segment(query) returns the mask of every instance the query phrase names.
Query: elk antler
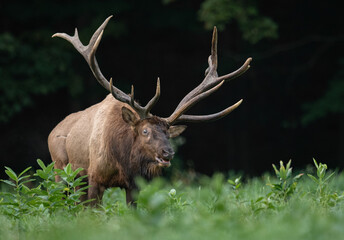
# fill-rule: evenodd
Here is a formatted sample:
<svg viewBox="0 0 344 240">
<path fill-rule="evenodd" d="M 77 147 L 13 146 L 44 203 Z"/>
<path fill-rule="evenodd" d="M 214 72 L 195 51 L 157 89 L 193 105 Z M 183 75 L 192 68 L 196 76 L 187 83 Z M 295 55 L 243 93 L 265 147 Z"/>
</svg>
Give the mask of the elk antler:
<svg viewBox="0 0 344 240">
<path fill-rule="evenodd" d="M 217 57 L 217 29 L 218 28 L 214 27 L 212 39 L 211 55 L 209 56 L 208 61 L 209 66 L 205 72 L 205 77 L 201 84 L 194 89 L 185 96 L 171 115 L 170 117 L 164 119 L 171 125 L 177 122 L 200 122 L 211 121 L 219 119 L 227 115 L 241 104 L 242 99 L 236 103 L 222 111 L 214 114 L 198 116 L 199 115 L 186 115 L 182 114 L 188 110 L 195 104 L 211 94 L 221 87 L 224 82 L 235 78 L 239 76 L 245 72 L 249 69 L 252 58 L 248 58 L 245 62 L 240 68 L 233 72 L 219 77 L 217 71 L 218 60 Z"/>
<path fill-rule="evenodd" d="M 95 55 L 103 34 L 103 32 L 108 22 L 112 18 L 111 14 L 95 32 L 91 38 L 88 45 L 84 46 L 81 42 L 79 38 L 77 28 L 75 28 L 75 32 L 73 36 L 68 35 L 65 33 L 56 33 L 51 37 L 59 37 L 64 39 L 70 42 L 80 54 L 84 57 L 88 64 L 93 74 L 99 83 L 106 89 L 118 100 L 125 103 L 129 104 L 139 115 L 141 119 L 143 119 L 151 115 L 150 111 L 155 104 L 158 100 L 160 96 L 160 81 L 158 77 L 157 84 L 155 96 L 149 101 L 145 107 L 143 107 L 137 103 L 134 99 L 134 89 L 132 85 L 131 91 L 131 95 L 126 94 L 112 84 L 112 79 L 111 77 L 110 82 L 105 78 L 100 69 L 97 62 Z"/>
</svg>

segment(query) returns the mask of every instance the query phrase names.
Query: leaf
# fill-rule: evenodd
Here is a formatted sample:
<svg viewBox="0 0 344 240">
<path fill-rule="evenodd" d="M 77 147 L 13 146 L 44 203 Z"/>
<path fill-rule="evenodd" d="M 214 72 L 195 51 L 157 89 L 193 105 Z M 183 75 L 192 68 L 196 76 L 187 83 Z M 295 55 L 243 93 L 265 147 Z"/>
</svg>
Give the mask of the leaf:
<svg viewBox="0 0 344 240">
<path fill-rule="evenodd" d="M 303 173 L 301 173 L 299 174 L 292 179 L 296 180 L 300 178 L 305 174 Z"/>
<path fill-rule="evenodd" d="M 279 172 L 274 164 L 271 165 L 273 166 L 276 176 L 279 177 Z"/>
<path fill-rule="evenodd" d="M 15 187 L 16 186 L 15 183 L 11 182 L 13 181 L 5 180 L 0 180 L 1 181 L 11 186 Z"/>
<path fill-rule="evenodd" d="M 80 192 L 90 188 L 90 186 L 86 186 L 84 187 L 83 187 L 77 190 L 76 192 L 79 192 L 80 190 Z"/>
<path fill-rule="evenodd" d="M 313 180 L 316 184 L 320 184 L 319 183 L 318 179 L 313 176 L 314 175 L 308 174 L 306 175 Z"/>
<path fill-rule="evenodd" d="M 325 182 L 329 180 L 335 173 L 335 172 L 331 173 L 324 181 Z"/>
<path fill-rule="evenodd" d="M 42 160 L 38 159 L 37 158 L 37 162 L 40 167 L 44 170 L 46 169 L 46 167 Z"/>
<path fill-rule="evenodd" d="M 59 194 L 63 191 L 64 187 L 63 188 L 59 188 L 51 189 L 48 190 L 49 194 L 54 195 Z"/>
<path fill-rule="evenodd" d="M 22 186 L 21 191 L 23 194 L 27 194 L 31 191 L 30 190 L 27 186 L 23 185 L 22 184 L 21 188 Z"/>
<path fill-rule="evenodd" d="M 256 199 L 255 203 L 261 202 L 264 198 L 265 197 L 258 197 L 260 198 Z"/>
<path fill-rule="evenodd" d="M 286 189 L 287 182 L 285 180 L 282 185 L 282 189 Z"/>
<path fill-rule="evenodd" d="M 287 171 L 286 178 L 289 178 L 291 176 L 292 172 L 292 168 L 289 168 Z"/>
<path fill-rule="evenodd" d="M 72 174 L 72 170 L 71 165 L 69 162 L 66 167 L 65 166 L 64 170 L 67 175 L 71 175 Z"/>
<path fill-rule="evenodd" d="M 54 167 L 55 163 L 56 162 L 53 162 L 47 166 L 45 172 L 46 173 L 51 173 Z"/>
<path fill-rule="evenodd" d="M 29 175 L 24 175 L 26 176 L 19 177 L 18 180 L 19 181 L 23 180 L 24 179 L 32 177 Z"/>
<path fill-rule="evenodd" d="M 80 196 L 83 194 L 76 194 L 74 193 L 70 195 L 69 194 L 68 199 L 75 201 L 73 202 L 80 202 Z"/>
<path fill-rule="evenodd" d="M 313 161 L 317 169 L 319 168 L 319 167 L 314 157 L 313 160 Z"/>
<path fill-rule="evenodd" d="M 87 184 L 85 183 L 87 182 L 78 181 L 74 181 L 76 182 L 72 182 L 71 185 L 70 183 L 71 187 L 75 187 L 83 185 Z"/>
<path fill-rule="evenodd" d="M 89 199 L 81 202 L 80 204 L 84 204 L 83 205 L 91 202 L 96 200 L 94 197 L 93 199 Z"/>
<path fill-rule="evenodd" d="M 317 172 L 318 177 L 321 179 L 325 176 L 327 167 L 326 164 L 321 164 L 320 162 L 319 167 L 319 168 Z"/>
<path fill-rule="evenodd" d="M 280 174 L 280 177 L 281 179 L 286 180 L 287 176 L 286 170 L 284 166 L 283 161 L 280 161 L 280 172 L 279 170 Z"/>
<path fill-rule="evenodd" d="M 232 185 L 235 185 L 235 182 L 232 180 L 228 179 L 228 183 Z"/>
<path fill-rule="evenodd" d="M 88 175 L 84 175 L 82 176 L 81 176 L 78 178 L 76 179 L 83 179 L 88 177 Z"/>
<path fill-rule="evenodd" d="M 289 170 L 291 165 L 291 158 L 287 164 L 286 169 Z"/>
<path fill-rule="evenodd" d="M 77 176 L 77 174 L 84 170 L 83 168 L 79 168 L 75 170 L 71 175 L 73 179 Z"/>
<path fill-rule="evenodd" d="M 10 168 L 8 167 L 4 167 L 6 168 L 5 173 L 12 179 L 17 182 L 18 178 L 14 171 Z"/>
<path fill-rule="evenodd" d="M 48 175 L 44 172 L 42 170 L 38 169 L 37 171 L 36 169 L 36 173 L 35 176 L 38 176 L 43 179 L 46 180 L 48 179 Z"/>
<path fill-rule="evenodd" d="M 272 196 L 272 195 L 275 193 L 271 192 L 266 195 L 268 198 Z"/>
<path fill-rule="evenodd" d="M 235 184 L 241 183 L 240 182 L 241 176 L 235 179 Z"/>
<path fill-rule="evenodd" d="M 53 170 L 57 173 L 56 174 L 60 176 L 65 175 L 65 172 L 63 170 L 59 169 L 55 169 Z"/>
<path fill-rule="evenodd" d="M 262 207 L 255 209 L 254 212 L 256 214 L 265 209 Z"/>
<path fill-rule="evenodd" d="M 282 191 L 283 188 L 282 187 L 280 184 L 272 184 L 272 188 L 279 191 Z"/>
<path fill-rule="evenodd" d="M 5 205 L 18 206 L 18 203 L 10 202 L 0 202 L 0 205 Z"/>
<path fill-rule="evenodd" d="M 30 167 L 27 168 L 18 175 L 18 177 L 20 177 L 29 170 L 32 168 Z"/>
<path fill-rule="evenodd" d="M 21 185 L 25 184 L 26 183 L 35 181 L 35 179 L 29 179 L 27 180 L 22 182 Z"/>
</svg>

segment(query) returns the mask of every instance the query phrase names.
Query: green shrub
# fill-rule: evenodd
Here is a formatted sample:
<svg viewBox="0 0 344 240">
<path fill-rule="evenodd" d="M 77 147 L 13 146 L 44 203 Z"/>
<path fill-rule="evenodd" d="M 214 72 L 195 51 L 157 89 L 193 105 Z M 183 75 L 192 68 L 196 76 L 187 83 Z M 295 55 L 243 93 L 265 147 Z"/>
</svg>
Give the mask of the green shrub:
<svg viewBox="0 0 344 240">
<path fill-rule="evenodd" d="M 84 169 L 79 168 L 74 171 L 69 163 L 63 170 L 59 169 L 54 169 L 54 162 L 46 166 L 41 160 L 36 160 L 41 168 L 33 175 L 41 180 L 36 187 L 29 188 L 27 184 L 36 180 L 29 175 L 25 175 L 32 167 L 27 168 L 18 175 L 9 167 L 4 167 L 6 168 L 5 172 L 11 180 L 0 180 L 12 188 L 12 191 L 6 192 L 1 192 L 0 195 L 2 200 L 0 205 L 5 207 L 1 208 L 5 214 L 16 218 L 26 214 L 32 215 L 43 214 L 51 214 L 60 211 L 68 210 L 69 213 L 74 213 L 82 209 L 84 205 L 88 201 L 80 202 L 80 197 L 86 192 L 84 192 L 89 186 L 80 187 L 85 184 L 82 180 L 87 176 L 79 177 L 76 175 Z M 61 181 L 55 183 L 55 176 L 61 177 Z"/>
</svg>

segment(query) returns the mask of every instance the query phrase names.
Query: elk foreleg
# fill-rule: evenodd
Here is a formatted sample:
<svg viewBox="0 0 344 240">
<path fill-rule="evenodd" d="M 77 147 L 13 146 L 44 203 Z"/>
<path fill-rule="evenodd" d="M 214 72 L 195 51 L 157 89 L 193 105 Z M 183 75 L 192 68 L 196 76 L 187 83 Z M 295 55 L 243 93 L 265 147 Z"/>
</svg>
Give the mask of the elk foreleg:
<svg viewBox="0 0 344 240">
<path fill-rule="evenodd" d="M 105 190 L 105 186 L 102 186 L 104 185 L 98 183 L 90 178 L 89 183 L 90 188 L 88 190 L 88 199 L 92 199 L 94 200 L 90 202 L 90 205 L 94 206 L 99 203 L 101 203 L 102 198 Z"/>
<path fill-rule="evenodd" d="M 131 206 L 136 207 L 136 202 L 134 200 L 132 195 L 133 189 L 125 189 L 126 191 L 126 201 L 127 205 Z"/>
</svg>

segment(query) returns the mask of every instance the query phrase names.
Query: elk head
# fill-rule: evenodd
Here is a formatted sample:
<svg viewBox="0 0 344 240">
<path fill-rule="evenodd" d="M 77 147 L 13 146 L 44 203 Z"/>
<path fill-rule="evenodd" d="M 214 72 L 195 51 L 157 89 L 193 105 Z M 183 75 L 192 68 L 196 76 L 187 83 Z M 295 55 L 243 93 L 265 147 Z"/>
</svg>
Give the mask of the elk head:
<svg viewBox="0 0 344 240">
<path fill-rule="evenodd" d="M 168 140 L 179 135 L 185 130 L 186 126 L 173 126 L 178 122 L 204 122 L 217 120 L 227 115 L 241 104 L 242 100 L 223 110 L 217 113 L 208 115 L 189 115 L 183 114 L 186 112 L 199 101 L 205 98 L 220 88 L 224 82 L 236 78 L 248 70 L 252 59 L 248 58 L 240 68 L 233 72 L 222 76 L 218 76 L 217 71 L 217 30 L 214 26 L 212 41 L 211 54 L 208 59 L 209 66 L 206 71 L 204 80 L 195 88 L 184 97 L 170 116 L 166 118 L 154 116 L 149 112 L 158 100 L 160 96 L 160 82 L 159 77 L 157 80 L 156 93 L 146 106 L 141 106 L 138 102 L 134 100 L 134 86 L 131 87 L 131 94 L 126 94 L 114 86 L 112 78 L 108 81 L 102 73 L 98 65 L 95 55 L 103 34 L 105 27 L 112 16 L 109 16 L 95 32 L 91 38 L 88 45 L 84 47 L 79 38 L 77 28 L 74 35 L 70 36 L 64 33 L 56 33 L 52 37 L 60 37 L 70 42 L 76 49 L 86 60 L 93 74 L 99 83 L 112 94 L 114 98 L 121 102 L 128 104 L 132 108 L 122 107 L 122 117 L 125 122 L 130 125 L 135 134 L 136 138 L 140 139 L 138 142 L 142 143 L 143 147 L 150 159 L 160 166 L 169 166 L 174 153 Z"/>
<path fill-rule="evenodd" d="M 169 126 L 165 121 L 158 117 L 154 116 L 148 118 L 142 119 L 138 118 L 130 109 L 126 107 L 122 107 L 122 117 L 125 122 L 130 125 L 134 133 L 134 142 L 133 147 L 140 151 L 132 151 L 132 153 L 136 153 L 140 155 L 140 160 L 142 160 L 161 167 L 170 167 L 170 160 L 174 157 L 174 152 L 168 139 L 176 137 L 182 133 L 187 127 L 183 125 L 175 126 Z M 135 156 L 133 159 L 137 159 Z"/>
</svg>

